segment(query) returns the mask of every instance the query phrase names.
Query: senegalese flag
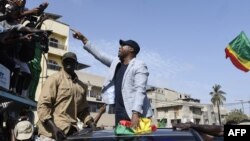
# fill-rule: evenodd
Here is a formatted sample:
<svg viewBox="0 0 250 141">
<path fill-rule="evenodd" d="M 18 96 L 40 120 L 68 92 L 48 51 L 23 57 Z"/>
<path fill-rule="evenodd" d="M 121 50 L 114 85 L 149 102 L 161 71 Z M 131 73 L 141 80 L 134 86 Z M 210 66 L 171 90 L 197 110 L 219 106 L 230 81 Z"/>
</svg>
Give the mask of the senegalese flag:
<svg viewBox="0 0 250 141">
<path fill-rule="evenodd" d="M 136 128 L 135 129 L 130 127 L 131 125 L 131 121 L 123 120 L 120 121 L 117 126 L 116 126 L 114 131 L 116 135 L 127 135 L 144 134 L 148 134 L 156 131 L 157 129 L 157 127 L 153 124 L 152 123 L 151 119 L 145 118 L 140 118 L 139 121 L 138 127 Z"/>
<path fill-rule="evenodd" d="M 241 70 L 245 72 L 248 72 L 250 69 L 250 41 L 244 32 L 242 31 L 236 38 L 232 40 L 226 48 L 225 50 L 226 56 L 227 59 L 229 57 L 231 61 L 234 65 L 236 67 Z"/>
</svg>

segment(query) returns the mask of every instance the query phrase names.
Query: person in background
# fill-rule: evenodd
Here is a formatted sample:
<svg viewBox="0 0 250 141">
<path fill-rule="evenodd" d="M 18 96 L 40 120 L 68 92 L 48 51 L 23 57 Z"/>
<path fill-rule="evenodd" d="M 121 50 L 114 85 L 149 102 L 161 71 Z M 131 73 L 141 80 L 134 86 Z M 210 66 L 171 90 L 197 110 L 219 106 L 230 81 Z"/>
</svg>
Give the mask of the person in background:
<svg viewBox="0 0 250 141">
<path fill-rule="evenodd" d="M 182 130 L 186 130 L 193 129 L 198 132 L 201 136 L 203 140 L 208 141 L 213 141 L 217 139 L 223 138 L 224 136 L 224 126 L 218 125 L 213 125 L 199 124 L 195 124 L 191 122 L 186 122 L 188 123 L 173 123 L 172 126 L 174 130 L 178 129 Z M 236 124 L 236 123 L 231 121 L 227 123 L 225 124 Z"/>
<path fill-rule="evenodd" d="M 77 124 L 77 118 L 79 119 L 89 127 L 95 129 L 94 119 L 90 116 L 88 104 L 86 99 L 87 85 L 80 81 L 77 76 L 75 72 L 74 72 L 78 64 L 77 58 L 75 54 L 71 52 L 68 52 L 63 55 L 62 60 L 63 69 L 59 72 L 54 74 L 47 79 L 43 86 L 41 94 L 38 101 L 37 109 L 38 117 L 39 117 L 38 124 L 38 132 L 41 141 L 54 141 L 54 140 L 58 141 L 62 140 L 66 137 L 71 135 L 79 131 Z"/>
<path fill-rule="evenodd" d="M 34 38 L 33 38 L 35 34 L 48 32 L 38 29 L 23 26 L 20 22 L 21 19 L 25 19 L 25 16 L 30 16 L 33 14 L 37 15 L 43 12 L 48 5 L 48 3 L 42 3 L 39 7 L 32 10 L 28 10 L 24 13 L 24 8 L 27 0 L 15 0 L 13 1 L 1 1 L 0 16 L 2 17 L 0 23 L 0 33 L 6 33 L 2 39 L 1 37 L 1 48 L 0 53 L 2 57 L 0 63 L 2 63 L 10 69 L 11 73 L 10 91 L 14 92 L 17 95 L 27 98 L 28 92 L 27 88 L 28 88 L 31 77 L 31 73 L 29 68 L 27 62 L 33 58 L 33 54 L 27 53 L 31 51 L 26 48 Z"/>
<path fill-rule="evenodd" d="M 186 122 L 188 123 L 176 123 L 178 124 L 173 123 L 172 126 L 175 131 L 178 128 L 182 130 L 187 130 L 191 128 L 194 129 L 199 132 L 205 134 L 203 135 L 211 136 L 211 138 L 214 137 L 219 137 L 224 135 L 224 126 L 218 125 L 213 125 L 199 124 L 195 124 L 191 122 Z M 250 125 L 250 120 L 248 119 L 244 119 L 238 122 L 234 121 L 235 120 L 230 120 L 225 123 L 225 125 Z"/>
<path fill-rule="evenodd" d="M 102 97 L 103 101 L 107 104 L 115 104 L 115 124 L 117 125 L 120 120 L 128 120 L 132 122 L 131 127 L 134 128 L 138 127 L 140 117 L 152 117 L 152 111 L 150 103 L 148 98 L 146 94 L 146 89 L 147 81 L 149 74 L 147 67 L 145 63 L 137 59 L 136 57 L 140 50 L 139 44 L 132 40 L 126 40 L 128 41 L 121 40 L 119 41 L 120 45 L 119 51 L 118 53 L 118 57 L 114 57 L 108 56 L 101 52 L 91 45 L 87 38 L 79 32 L 72 30 L 74 32 L 73 37 L 77 39 L 81 40 L 84 45 L 84 49 L 86 50 L 102 63 L 108 67 L 110 71 L 102 90 Z M 111 93 L 105 93 L 109 91 Z"/>
<path fill-rule="evenodd" d="M 32 77 L 28 89 L 28 93 L 29 97 L 31 100 L 35 100 L 35 96 L 36 92 L 40 77 L 41 70 L 42 70 L 41 66 L 41 62 L 42 54 L 48 53 L 49 48 L 48 45 L 50 33 L 46 34 L 41 34 L 44 36 L 39 37 L 39 40 L 34 40 L 32 43 L 31 50 L 33 47 L 34 51 L 34 58 L 30 61 L 28 63 L 29 68 L 31 72 Z M 48 19 L 48 17 L 44 14 L 38 19 L 37 19 L 34 17 L 31 18 L 29 23 L 25 26 L 35 27 L 33 28 L 41 29 L 41 26 L 44 21 Z"/>
</svg>

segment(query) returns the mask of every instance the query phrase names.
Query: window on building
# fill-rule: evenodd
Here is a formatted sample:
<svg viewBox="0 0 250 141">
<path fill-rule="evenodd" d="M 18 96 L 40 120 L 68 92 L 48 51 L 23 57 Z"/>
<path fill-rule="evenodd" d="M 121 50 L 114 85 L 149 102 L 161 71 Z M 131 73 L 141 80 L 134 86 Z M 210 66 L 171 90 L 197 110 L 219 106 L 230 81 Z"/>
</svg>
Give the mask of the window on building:
<svg viewBox="0 0 250 141">
<path fill-rule="evenodd" d="M 172 119 L 171 121 L 171 125 L 173 123 L 181 123 L 181 119 Z"/>
<path fill-rule="evenodd" d="M 50 38 L 49 45 L 52 47 L 58 48 L 58 40 L 54 38 Z"/>
<path fill-rule="evenodd" d="M 47 63 L 48 67 L 47 65 L 48 69 L 56 70 L 59 71 L 61 68 L 60 64 L 59 66 L 58 63 L 56 61 L 52 60 L 48 60 L 48 65 Z"/>
<path fill-rule="evenodd" d="M 97 94 L 93 91 L 90 92 L 90 97 L 92 97 L 96 98 L 96 96 Z"/>
<path fill-rule="evenodd" d="M 201 109 L 199 108 L 194 107 L 190 107 L 190 112 L 191 110 L 193 114 L 201 115 L 202 113 Z"/>
<path fill-rule="evenodd" d="M 92 85 L 91 84 L 91 88 L 90 97 L 96 98 L 100 98 L 100 91 L 102 90 L 97 87 Z"/>
<path fill-rule="evenodd" d="M 194 119 L 194 123 L 197 124 L 201 123 L 200 122 L 200 119 Z"/>
</svg>

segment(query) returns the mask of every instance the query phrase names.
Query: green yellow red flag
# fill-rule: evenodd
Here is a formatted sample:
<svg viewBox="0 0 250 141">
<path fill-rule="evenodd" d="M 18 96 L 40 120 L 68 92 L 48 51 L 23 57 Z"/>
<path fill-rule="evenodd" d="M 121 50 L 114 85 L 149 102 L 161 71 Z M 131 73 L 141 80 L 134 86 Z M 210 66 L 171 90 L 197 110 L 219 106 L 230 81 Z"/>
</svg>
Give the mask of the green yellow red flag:
<svg viewBox="0 0 250 141">
<path fill-rule="evenodd" d="M 131 126 L 131 121 L 123 120 L 120 121 L 117 126 L 116 126 L 114 131 L 116 135 L 127 135 L 144 134 L 148 134 L 156 131 L 157 129 L 157 127 L 153 124 L 152 123 L 151 119 L 145 118 L 141 118 L 140 117 L 138 126 L 137 128 L 133 128 L 129 127 Z"/>
<path fill-rule="evenodd" d="M 240 34 L 229 43 L 225 50 L 226 56 L 227 59 L 229 57 L 231 61 L 234 65 L 237 68 L 245 72 L 248 72 L 250 69 L 250 41 L 244 32 L 242 31 Z"/>
</svg>

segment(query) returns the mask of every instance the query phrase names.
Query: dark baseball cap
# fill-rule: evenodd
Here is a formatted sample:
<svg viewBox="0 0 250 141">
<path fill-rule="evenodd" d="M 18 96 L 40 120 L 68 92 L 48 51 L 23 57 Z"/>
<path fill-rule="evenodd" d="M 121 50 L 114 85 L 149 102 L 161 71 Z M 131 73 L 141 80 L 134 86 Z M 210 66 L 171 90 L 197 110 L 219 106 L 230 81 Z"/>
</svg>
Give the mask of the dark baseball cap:
<svg viewBox="0 0 250 141">
<path fill-rule="evenodd" d="M 137 42 L 133 41 L 134 40 L 130 40 L 124 41 L 125 40 L 120 40 L 119 42 L 121 46 L 126 45 L 130 46 L 131 47 L 135 50 L 135 53 L 138 54 L 140 50 L 140 48 Z"/>
<path fill-rule="evenodd" d="M 62 61 L 64 61 L 66 59 L 72 59 L 76 61 L 77 62 L 78 62 L 77 59 L 77 57 L 75 53 L 71 52 L 69 52 L 65 53 L 62 57 Z"/>
</svg>

